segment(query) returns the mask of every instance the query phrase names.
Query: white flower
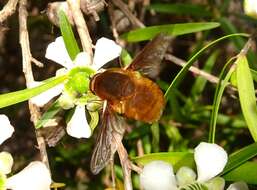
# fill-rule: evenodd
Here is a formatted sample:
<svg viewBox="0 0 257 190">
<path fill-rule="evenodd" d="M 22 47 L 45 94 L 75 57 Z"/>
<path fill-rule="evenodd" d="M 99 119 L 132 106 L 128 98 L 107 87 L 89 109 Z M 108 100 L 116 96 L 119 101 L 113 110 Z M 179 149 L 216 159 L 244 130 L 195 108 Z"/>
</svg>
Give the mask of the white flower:
<svg viewBox="0 0 257 190">
<path fill-rule="evenodd" d="M 154 161 L 149 163 L 145 165 L 143 171 L 140 175 L 140 182 L 144 189 L 145 190 L 157 190 L 159 189 L 176 190 L 181 187 L 198 182 L 203 184 L 211 190 L 223 190 L 224 186 L 224 179 L 218 177 L 214 178 L 216 176 L 223 170 L 227 162 L 228 157 L 227 154 L 223 148 L 215 144 L 201 142 L 195 149 L 194 156 L 197 168 L 198 178 L 196 181 L 196 175 L 193 170 L 187 167 L 181 167 L 178 171 L 175 179 L 172 167 L 171 165 L 162 161 Z M 235 186 L 239 187 L 237 183 L 231 185 L 229 190 L 241 190 L 240 188 L 235 188 Z M 248 189 L 242 188 L 242 190 L 247 190 Z M 240 187 L 242 186 L 240 183 Z"/>
<path fill-rule="evenodd" d="M 14 129 L 12 125 L 11 125 L 9 120 L 7 116 L 2 114 L 0 114 L 0 144 L 1 144 L 7 139 L 11 137 L 14 131 Z"/>
<path fill-rule="evenodd" d="M 7 179 L 6 186 L 8 189 L 17 190 L 50 190 L 51 180 L 51 178 L 50 173 L 46 166 L 42 162 L 38 161 L 33 161 L 35 162 L 32 162 L 20 172 Z"/>
<path fill-rule="evenodd" d="M 10 153 L 6 152 L 4 152 L 4 151 L 0 153 L 0 173 L 5 174 L 9 174 L 11 171 L 13 163 L 13 159 Z"/>
<path fill-rule="evenodd" d="M 247 15 L 252 17 L 257 18 L 257 1 L 255 0 L 245 0 L 244 3 L 244 10 L 246 14 Z"/>
<path fill-rule="evenodd" d="M 90 57 L 86 52 L 82 52 L 77 55 L 74 61 L 72 61 L 68 54 L 62 37 L 58 37 L 55 41 L 49 44 L 46 51 L 45 57 L 63 66 L 66 69 L 62 69 L 62 73 L 66 73 L 72 69 L 76 67 L 84 67 L 82 66 L 90 67 L 96 71 L 102 67 L 103 65 L 112 60 L 120 55 L 122 48 L 113 41 L 106 38 L 100 38 L 96 43 L 95 47 L 95 51 L 92 65 L 90 65 Z M 85 113 L 85 107 L 78 105 L 77 106 L 73 115 L 67 126 L 67 133 L 72 136 L 78 138 L 87 138 L 91 136 L 91 130 L 87 121 Z M 41 107 L 48 102 L 54 97 L 62 93 L 64 87 L 63 83 L 31 99 L 32 103 L 36 104 L 37 106 Z M 69 103 L 69 100 L 64 93 L 61 98 L 61 103 L 65 103 L 65 108 L 71 108 L 74 106 L 72 102 Z"/>
<path fill-rule="evenodd" d="M 106 38 L 99 38 L 101 39 L 97 40 L 95 47 L 95 50 L 93 62 L 93 68 L 96 70 L 100 69 L 104 64 L 120 56 L 122 48 L 113 41 Z"/>
<path fill-rule="evenodd" d="M 197 169 L 198 177 L 197 181 L 202 182 L 208 181 L 209 180 L 217 175 L 222 172 L 227 162 L 228 157 L 226 151 L 221 147 L 216 144 L 201 142 L 195 149 L 194 158 L 196 163 Z"/>
<path fill-rule="evenodd" d="M 140 182 L 142 186 L 145 190 L 175 190 L 177 189 L 176 185 L 176 181 L 175 176 L 173 172 L 173 167 L 169 164 L 165 162 L 161 161 L 154 161 L 144 166 L 142 173 L 140 175 Z"/>
<path fill-rule="evenodd" d="M 74 61 L 71 60 L 65 47 L 64 41 L 62 37 L 57 37 L 55 41 L 49 44 L 46 51 L 45 57 L 61 65 L 65 68 L 67 72 L 75 67 L 82 66 L 86 66 L 90 67 L 89 63 L 90 61 L 89 55 L 85 52 L 82 52 L 77 55 Z M 103 65 L 119 56 L 121 52 L 122 48 L 113 41 L 106 38 L 101 38 L 96 42 L 95 49 L 95 53 L 93 61 L 93 65 L 91 67 L 96 70 L 100 69 Z M 58 85 L 58 86 L 47 91 L 35 97 L 31 98 L 32 103 L 40 107 L 41 107 L 53 98 L 61 93 L 63 89 L 63 85 Z M 34 87 L 40 84 L 40 82 L 36 82 L 30 87 Z"/>
<path fill-rule="evenodd" d="M 76 105 L 75 111 L 72 117 L 68 123 L 66 129 L 68 134 L 73 137 L 80 138 L 87 138 L 91 136 L 91 130 L 89 125 L 85 116 L 85 106 L 82 106 L 78 105 L 77 107 Z"/>
<path fill-rule="evenodd" d="M 241 182 L 237 182 L 230 185 L 227 190 L 249 190 L 247 184 L 245 182 L 239 181 Z"/>
</svg>

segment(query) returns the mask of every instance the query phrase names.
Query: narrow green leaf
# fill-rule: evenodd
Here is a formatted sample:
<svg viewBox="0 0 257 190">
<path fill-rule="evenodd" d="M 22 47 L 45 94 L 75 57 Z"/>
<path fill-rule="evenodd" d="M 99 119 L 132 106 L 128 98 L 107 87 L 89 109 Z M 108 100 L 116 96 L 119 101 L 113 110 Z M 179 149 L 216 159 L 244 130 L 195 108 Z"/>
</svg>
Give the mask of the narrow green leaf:
<svg viewBox="0 0 257 190">
<path fill-rule="evenodd" d="M 247 146 L 241 149 L 236 152 L 235 152 L 229 156 L 228 163 L 227 162 L 226 166 L 221 174 L 222 175 L 223 175 L 227 173 L 251 159 L 257 155 L 257 143 L 253 143 L 253 144 Z"/>
<path fill-rule="evenodd" d="M 165 94 L 165 98 L 168 99 L 169 99 L 169 95 L 173 89 L 175 89 L 180 83 L 181 82 L 188 71 L 190 67 L 204 51 L 211 47 L 217 43 L 223 40 L 233 37 L 243 36 L 244 37 L 249 37 L 249 35 L 244 33 L 236 33 L 238 34 L 233 34 L 225 36 L 222 37 L 208 44 L 197 52 L 186 64 L 180 71 L 176 76 L 175 78 L 170 85 Z"/>
<path fill-rule="evenodd" d="M 127 66 L 131 63 L 133 59 L 132 58 L 128 52 L 126 51 L 128 50 L 122 49 L 121 55 L 121 59 L 123 64 L 122 66 L 126 67 Z"/>
<path fill-rule="evenodd" d="M 146 136 L 144 136 L 143 140 L 142 138 L 143 143 L 144 153 L 149 154 L 151 153 L 152 145 L 150 141 L 150 139 L 148 135 Z"/>
<path fill-rule="evenodd" d="M 249 67 L 247 59 L 245 55 L 240 55 L 237 60 L 236 62 L 237 68 L 236 66 L 237 82 L 238 86 L 237 84 L 239 94 L 239 98 L 242 111 L 246 122 L 252 136 L 255 141 L 257 141 L 257 109 L 255 93 L 254 88 L 253 80 Z"/>
<path fill-rule="evenodd" d="M 255 162 L 245 162 L 247 163 L 243 164 L 237 168 L 224 175 L 223 176 L 226 181 L 243 181 L 249 184 L 257 185 L 257 163 Z"/>
<path fill-rule="evenodd" d="M 238 31 L 237 29 L 229 19 L 224 17 L 221 17 L 218 21 L 220 22 L 222 30 L 226 33 L 224 34 L 229 34 L 238 33 Z M 251 68 L 257 69 L 257 64 L 256 66 L 257 58 L 256 53 L 255 53 L 250 49 L 247 54 L 247 59 L 248 57 L 249 63 Z M 239 37 L 237 38 L 235 38 L 231 39 L 235 46 L 238 51 L 242 51 L 241 50 L 244 46 L 246 42 L 243 38 Z"/>
<path fill-rule="evenodd" d="M 215 91 L 214 99 L 213 103 L 211 116 L 210 121 L 209 140 L 210 143 L 214 143 L 215 141 L 216 123 L 217 121 L 219 108 L 223 92 L 224 92 L 225 88 L 228 84 L 229 79 L 230 79 L 232 74 L 233 74 L 234 69 L 232 67 L 226 75 L 225 74 L 226 69 L 228 68 L 234 59 L 232 58 L 227 62 L 223 68 L 219 77 L 219 81 Z"/>
<path fill-rule="evenodd" d="M 194 158 L 193 153 L 185 152 L 167 152 L 163 153 L 155 153 L 149 154 L 139 157 L 132 158 L 132 160 L 136 162 L 138 164 L 144 165 L 152 161 L 157 160 L 161 160 L 169 163 L 173 165 L 174 169 L 177 170 L 181 167 L 183 166 L 187 166 L 193 168 L 194 166 Z"/>
<path fill-rule="evenodd" d="M 77 43 L 71 26 L 64 12 L 65 11 L 59 11 L 58 15 L 59 19 L 61 32 L 64 40 L 65 46 L 69 55 L 71 59 L 72 60 L 73 60 L 77 57 L 76 56 L 80 51 Z"/>
<path fill-rule="evenodd" d="M 18 103 L 25 101 L 46 91 L 47 90 L 54 87 L 63 82 L 67 79 L 67 77 L 65 74 L 64 76 L 54 77 L 50 80 L 45 80 L 48 82 L 42 81 L 44 84 L 38 86 L 33 88 L 21 90 L 13 92 L 0 95 L 0 108 L 6 107 Z"/>
<path fill-rule="evenodd" d="M 151 125 L 152 139 L 152 146 L 153 152 L 159 152 L 159 147 L 160 133 L 159 124 L 156 122 Z"/>
<path fill-rule="evenodd" d="M 252 69 L 250 69 L 251 71 L 252 76 L 254 81 L 257 82 L 257 71 Z"/>
<path fill-rule="evenodd" d="M 89 111 L 89 112 L 91 119 L 89 125 L 92 131 L 93 132 L 95 128 L 98 124 L 99 120 L 99 113 L 97 111 L 93 112 Z"/>
<path fill-rule="evenodd" d="M 122 38 L 130 42 L 135 42 L 147 40 L 151 39 L 159 33 L 165 33 L 169 35 L 176 36 L 192 33 L 198 32 L 200 31 L 209 30 L 215 28 L 219 26 L 219 23 L 213 22 L 204 22 L 200 23 L 188 23 L 176 24 L 160 25 L 147 27 L 131 31 L 120 36 Z"/>
<path fill-rule="evenodd" d="M 199 96 L 203 91 L 206 85 L 207 81 L 206 79 L 200 76 L 199 76 L 194 83 L 191 90 L 191 95 L 194 97 Z M 208 73 L 210 73 L 211 72 L 214 65 L 219 54 L 219 50 L 217 50 L 213 52 L 207 60 L 205 64 L 204 65 L 203 70 Z"/>
<path fill-rule="evenodd" d="M 174 4 L 167 3 L 163 4 L 165 3 L 159 4 L 161 3 L 155 3 L 157 4 L 152 4 L 146 8 L 151 9 L 152 9 L 157 12 L 162 13 L 172 14 L 181 15 L 189 15 L 197 17 L 209 17 L 211 16 L 211 12 L 206 9 L 206 7 L 198 5 L 193 4 L 179 3 L 172 3 Z"/>
<path fill-rule="evenodd" d="M 53 119 L 53 118 L 61 109 L 60 105 L 59 104 L 57 100 L 56 102 L 52 104 L 49 108 L 42 116 L 38 121 L 35 127 L 37 129 L 38 129 L 44 126 L 49 120 Z"/>
</svg>

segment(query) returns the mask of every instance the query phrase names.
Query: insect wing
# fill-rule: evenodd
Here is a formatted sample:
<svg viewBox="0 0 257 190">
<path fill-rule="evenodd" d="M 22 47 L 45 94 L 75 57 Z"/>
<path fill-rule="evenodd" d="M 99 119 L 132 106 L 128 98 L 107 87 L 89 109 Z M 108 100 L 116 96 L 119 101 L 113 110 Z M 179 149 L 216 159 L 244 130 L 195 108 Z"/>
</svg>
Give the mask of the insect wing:
<svg viewBox="0 0 257 190">
<path fill-rule="evenodd" d="M 162 34 L 159 34 L 143 48 L 143 50 L 137 55 L 133 61 L 127 68 L 127 69 L 137 71 L 150 78 L 155 78 L 159 75 L 161 68 L 161 62 L 169 45 L 171 41 L 172 37 L 161 33 Z"/>
<path fill-rule="evenodd" d="M 121 142 L 125 129 L 126 125 L 127 125 L 124 119 L 116 114 L 107 106 L 107 108 L 104 112 L 102 116 L 102 119 L 99 127 L 100 129 L 91 159 L 90 167 L 93 174 L 98 174 L 109 162 L 112 158 L 117 149 L 117 142 Z"/>
</svg>

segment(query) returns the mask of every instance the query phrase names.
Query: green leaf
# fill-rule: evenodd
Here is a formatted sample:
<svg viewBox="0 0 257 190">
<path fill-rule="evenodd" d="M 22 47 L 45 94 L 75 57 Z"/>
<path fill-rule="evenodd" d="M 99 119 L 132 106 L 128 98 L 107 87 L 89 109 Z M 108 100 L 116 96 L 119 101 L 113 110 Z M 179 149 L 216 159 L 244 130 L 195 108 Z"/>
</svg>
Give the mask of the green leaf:
<svg viewBox="0 0 257 190">
<path fill-rule="evenodd" d="M 67 76 L 66 75 L 62 75 L 64 76 L 54 77 L 41 82 L 45 83 L 43 84 L 33 88 L 21 90 L 13 92 L 0 95 L 0 108 L 1 108 L 16 104 L 27 100 L 44 92 L 49 89 L 54 87 L 64 82 L 67 78 Z"/>
<path fill-rule="evenodd" d="M 194 167 L 194 158 L 193 153 L 185 152 L 166 152 L 164 153 L 157 153 L 147 154 L 143 156 L 139 157 L 132 158 L 132 160 L 136 162 L 138 164 L 144 165 L 152 161 L 156 160 L 160 160 L 172 164 L 176 172 L 180 167 L 185 166 L 192 168 Z"/>
<path fill-rule="evenodd" d="M 64 40 L 65 46 L 69 55 L 71 59 L 71 60 L 75 60 L 76 56 L 80 51 L 77 43 L 71 26 L 66 16 L 64 10 L 63 12 L 62 10 L 58 12 L 58 14 L 60 25 L 61 32 Z"/>
<path fill-rule="evenodd" d="M 49 120 L 53 119 L 53 118 L 61 109 L 60 104 L 59 106 L 59 101 L 56 101 L 56 102 L 52 104 L 49 108 L 42 116 L 35 126 L 36 129 L 38 129 L 42 127 L 48 122 L 49 122 Z"/>
<path fill-rule="evenodd" d="M 257 163 L 255 162 L 246 162 L 246 163 L 242 165 L 228 173 L 223 176 L 226 181 L 243 181 L 249 184 L 257 185 Z"/>
<path fill-rule="evenodd" d="M 213 103 L 211 116 L 210 121 L 209 140 L 210 143 L 214 143 L 215 141 L 216 123 L 217 121 L 219 108 L 223 92 L 224 92 L 225 88 L 228 84 L 228 82 L 232 75 L 234 70 L 233 68 L 230 69 L 226 75 L 225 74 L 226 69 L 229 67 L 234 59 L 232 58 L 227 62 L 223 68 L 219 77 L 219 81 L 215 91 L 214 99 Z"/>
<path fill-rule="evenodd" d="M 238 34 L 233 34 L 225 36 L 222 37 L 208 44 L 197 52 L 186 64 L 180 71 L 176 76 L 175 78 L 170 85 L 165 94 L 165 98 L 168 99 L 169 99 L 169 95 L 173 89 L 176 89 L 177 87 L 183 79 L 186 74 L 191 66 L 203 52 L 217 43 L 228 38 L 241 36 L 248 37 L 249 37 L 249 35 L 244 33 L 236 33 Z"/>
<path fill-rule="evenodd" d="M 93 132 L 95 128 L 98 124 L 99 120 L 99 113 L 97 111 L 93 112 L 89 111 L 89 112 L 91 119 L 89 125 L 92 131 Z"/>
<path fill-rule="evenodd" d="M 159 124 L 156 122 L 151 125 L 152 139 L 152 146 L 153 152 L 159 152 L 159 147 L 160 133 Z"/>
<path fill-rule="evenodd" d="M 251 159 L 257 155 L 257 143 L 253 143 L 253 144 L 247 146 L 230 155 L 227 163 L 226 166 L 221 174 L 222 175 L 226 174 L 227 173 Z"/>
<path fill-rule="evenodd" d="M 159 33 L 165 33 L 169 35 L 176 36 L 192 33 L 198 32 L 200 31 L 209 30 L 215 28 L 219 26 L 219 23 L 213 22 L 204 22 L 200 23 L 188 23 L 176 24 L 160 25 L 147 27 L 131 31 L 120 36 L 122 38 L 130 42 L 135 42 L 147 40 L 151 39 Z"/>
<path fill-rule="evenodd" d="M 242 111 L 246 122 L 252 136 L 255 141 L 257 141 L 257 109 L 255 93 L 254 87 L 253 80 L 246 56 L 244 55 L 240 55 L 237 60 L 236 63 L 237 85 L 239 94 L 239 98 Z"/>
<path fill-rule="evenodd" d="M 176 3 L 170 4 L 168 3 L 164 4 L 155 3 L 157 4 L 152 4 L 148 7 L 146 8 L 151 9 L 152 9 L 157 12 L 162 13 L 172 14 L 181 15 L 189 15 L 197 17 L 209 17 L 211 16 L 211 12 L 206 9 L 206 7 L 198 5 L 192 4 L 180 3 Z"/>
<path fill-rule="evenodd" d="M 191 92 L 192 96 L 195 97 L 201 95 L 206 85 L 207 81 L 206 79 L 200 76 L 196 78 L 196 80 L 192 87 Z M 219 54 L 219 50 L 217 50 L 213 52 L 207 60 L 203 68 L 203 69 L 205 72 L 210 73 L 216 61 Z"/>
<path fill-rule="evenodd" d="M 128 66 L 133 60 L 129 53 L 126 51 L 128 50 L 122 49 L 121 55 L 121 59 L 123 64 L 121 65 L 124 67 Z"/>
</svg>

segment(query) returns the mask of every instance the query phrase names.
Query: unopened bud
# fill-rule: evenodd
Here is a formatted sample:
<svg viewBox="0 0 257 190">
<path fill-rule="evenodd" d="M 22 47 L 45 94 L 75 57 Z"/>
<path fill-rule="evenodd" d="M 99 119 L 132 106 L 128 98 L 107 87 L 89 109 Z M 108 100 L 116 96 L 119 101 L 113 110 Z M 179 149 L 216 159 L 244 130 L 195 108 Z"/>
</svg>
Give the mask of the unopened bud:
<svg viewBox="0 0 257 190">
<path fill-rule="evenodd" d="M 182 186 L 193 183 L 196 179 L 196 175 L 194 171 L 191 168 L 187 167 L 181 167 L 176 174 L 176 176 L 177 182 L 179 186 Z"/>
</svg>

